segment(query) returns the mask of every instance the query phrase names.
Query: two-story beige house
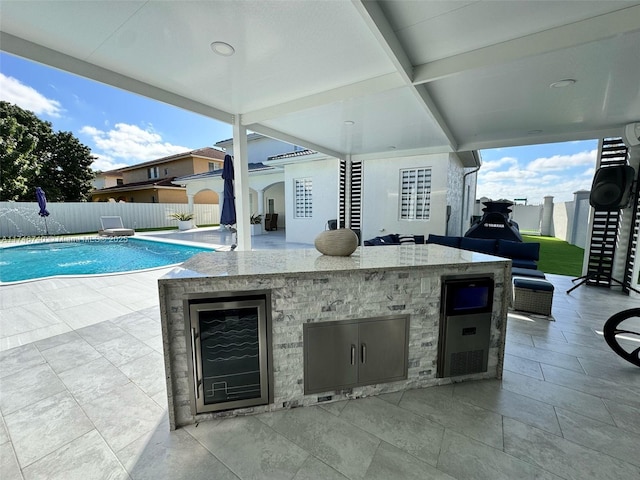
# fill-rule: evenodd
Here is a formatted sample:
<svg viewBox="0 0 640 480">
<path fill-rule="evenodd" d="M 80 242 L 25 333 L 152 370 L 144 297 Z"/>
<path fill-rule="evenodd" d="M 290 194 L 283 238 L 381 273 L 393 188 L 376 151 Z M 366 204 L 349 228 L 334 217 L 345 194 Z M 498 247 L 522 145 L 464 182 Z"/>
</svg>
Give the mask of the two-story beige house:
<svg viewBox="0 0 640 480">
<path fill-rule="evenodd" d="M 175 178 L 200 173 L 222 169 L 225 152 L 211 147 L 203 148 L 169 156 L 120 169 L 101 173 L 96 176 L 95 186 L 104 185 L 104 188 L 96 188 L 92 193 L 92 201 L 106 201 L 146 203 L 188 203 L 186 187 L 171 183 Z M 216 192 L 209 190 L 195 193 L 192 204 L 217 204 L 219 200 Z M 117 177 L 115 185 L 111 182 Z"/>
</svg>

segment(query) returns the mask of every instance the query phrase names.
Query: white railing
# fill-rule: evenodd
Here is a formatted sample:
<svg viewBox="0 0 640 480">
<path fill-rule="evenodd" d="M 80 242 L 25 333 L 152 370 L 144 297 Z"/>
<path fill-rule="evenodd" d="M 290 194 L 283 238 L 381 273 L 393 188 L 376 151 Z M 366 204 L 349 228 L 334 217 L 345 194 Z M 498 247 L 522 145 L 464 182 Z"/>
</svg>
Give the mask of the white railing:
<svg viewBox="0 0 640 480">
<path fill-rule="evenodd" d="M 195 213 L 195 225 L 218 224 L 220 216 L 218 205 L 194 204 L 191 209 L 187 204 L 89 202 L 58 203 L 54 202 L 46 204 L 50 215 L 45 218 L 38 216 L 39 208 L 37 202 L 0 202 L 0 237 L 31 236 L 49 234 L 56 235 L 95 232 L 101 228 L 100 216 L 120 216 L 125 227 L 135 229 L 169 227 L 177 227 L 177 221 L 168 217 L 171 213 L 191 211 Z"/>
</svg>

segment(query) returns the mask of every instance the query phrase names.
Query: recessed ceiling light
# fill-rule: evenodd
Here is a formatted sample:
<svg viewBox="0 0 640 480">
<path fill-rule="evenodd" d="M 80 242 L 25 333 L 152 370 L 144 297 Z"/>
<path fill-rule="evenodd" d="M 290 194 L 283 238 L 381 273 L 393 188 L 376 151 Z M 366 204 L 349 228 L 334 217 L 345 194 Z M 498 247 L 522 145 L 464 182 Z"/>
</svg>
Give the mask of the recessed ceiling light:
<svg viewBox="0 0 640 480">
<path fill-rule="evenodd" d="M 234 47 L 227 43 L 219 41 L 214 41 L 216 42 L 212 42 L 210 46 L 214 53 L 224 56 L 229 56 L 234 55 L 235 51 Z"/>
<path fill-rule="evenodd" d="M 396 149 L 396 146 L 392 145 L 391 145 L 387 148 L 392 149 Z"/>
<path fill-rule="evenodd" d="M 551 89 L 552 88 L 562 88 L 573 85 L 577 82 L 575 79 L 562 79 L 564 80 L 557 81 L 550 84 Z"/>
<path fill-rule="evenodd" d="M 348 126 L 351 126 L 355 124 L 355 122 L 351 120 L 348 120 L 344 121 L 344 124 Z"/>
<path fill-rule="evenodd" d="M 534 130 L 530 130 L 526 133 L 530 135 L 539 134 L 543 132 L 543 130 L 536 129 Z"/>
</svg>

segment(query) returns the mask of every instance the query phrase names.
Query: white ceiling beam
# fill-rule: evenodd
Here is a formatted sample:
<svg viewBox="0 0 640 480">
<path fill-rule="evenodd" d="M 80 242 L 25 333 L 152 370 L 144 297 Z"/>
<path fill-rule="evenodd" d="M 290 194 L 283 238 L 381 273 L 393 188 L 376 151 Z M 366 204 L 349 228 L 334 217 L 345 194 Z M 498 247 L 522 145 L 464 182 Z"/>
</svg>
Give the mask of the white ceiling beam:
<svg viewBox="0 0 640 480">
<path fill-rule="evenodd" d="M 518 146 L 535 145 L 549 143 L 557 143 L 584 140 L 589 140 L 621 136 L 625 125 L 621 125 L 616 127 L 610 127 L 597 130 L 571 131 L 525 136 L 527 137 L 500 138 L 489 140 L 468 142 L 460 145 L 459 150 L 461 151 L 480 150 Z"/>
<path fill-rule="evenodd" d="M 403 77 L 407 83 L 411 83 L 413 76 L 413 66 L 406 53 L 384 13 L 381 9 L 377 1 L 352 0 L 353 5 L 361 16 L 376 39 L 378 43 L 385 51 L 389 59 L 393 62 L 395 67 Z"/>
<path fill-rule="evenodd" d="M 250 112 L 242 114 L 242 120 L 244 125 L 251 125 L 282 116 L 307 109 L 322 106 L 352 98 L 379 93 L 388 90 L 406 85 L 406 82 L 395 72 L 314 94 L 308 96 Z"/>
<path fill-rule="evenodd" d="M 246 125 L 247 129 L 260 134 L 295 145 L 307 148 L 314 151 L 322 153 L 326 155 L 340 159 L 345 159 L 345 154 L 329 149 L 317 144 L 293 136 L 266 126 L 259 124 L 253 124 L 251 125 Z M 240 121 L 242 124 L 242 115 Z"/>
<path fill-rule="evenodd" d="M 380 159 L 407 158 L 405 157 L 420 156 L 438 154 L 448 154 L 452 153 L 450 147 L 436 146 L 426 146 L 418 148 L 401 150 L 388 150 L 370 153 L 352 154 L 351 159 L 355 161 L 364 161 Z"/>
<path fill-rule="evenodd" d="M 457 147 L 457 142 L 449 126 L 432 99 L 425 87 L 418 87 L 413 85 L 413 80 L 415 76 L 415 69 L 412 65 L 401 43 L 377 1 L 352 0 L 353 4 L 378 42 L 403 78 L 408 86 L 413 90 L 427 114 L 431 116 L 447 139 L 450 148 L 455 151 Z"/>
<path fill-rule="evenodd" d="M 415 66 L 413 84 L 424 84 L 466 71 L 503 64 L 527 57 L 573 47 L 627 33 L 640 30 L 640 4 L 631 7 L 529 35 L 457 55 Z"/>
<path fill-rule="evenodd" d="M 0 32 L 0 50 L 40 63 L 93 80 L 159 101 L 227 123 L 232 124 L 232 114 L 154 86 L 65 54 L 59 52 L 4 32 Z"/>
<path fill-rule="evenodd" d="M 447 140 L 450 151 L 455 151 L 459 150 L 458 142 L 449 127 L 447 122 L 441 113 L 428 91 L 426 85 L 415 85 L 413 88 L 413 92 L 420 100 L 423 105 L 425 105 L 428 112 L 430 114 L 445 136 Z"/>
</svg>

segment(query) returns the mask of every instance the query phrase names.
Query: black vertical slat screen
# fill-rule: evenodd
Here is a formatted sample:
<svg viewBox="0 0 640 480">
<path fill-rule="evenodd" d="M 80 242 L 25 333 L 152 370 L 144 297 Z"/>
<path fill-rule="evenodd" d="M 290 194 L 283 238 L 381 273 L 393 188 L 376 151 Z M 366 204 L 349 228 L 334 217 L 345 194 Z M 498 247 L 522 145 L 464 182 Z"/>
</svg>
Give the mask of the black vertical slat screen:
<svg viewBox="0 0 640 480">
<path fill-rule="evenodd" d="M 587 266 L 588 285 L 596 286 L 609 287 L 611 284 L 616 246 L 618 239 L 621 210 L 599 210 L 595 209 L 593 223 Z M 601 167 L 627 164 L 627 148 L 621 138 L 607 138 L 602 141 L 601 151 L 599 153 Z"/>
<path fill-rule="evenodd" d="M 363 184 L 362 170 L 363 166 L 361 161 L 356 162 L 351 162 L 351 181 L 350 188 L 351 186 L 350 219 L 350 228 L 355 229 L 361 229 L 361 223 L 362 193 L 362 182 Z"/>
<path fill-rule="evenodd" d="M 339 223 L 338 221 L 339 226 L 345 225 L 346 217 L 346 178 L 347 164 L 346 160 L 340 160 L 339 169 Z"/>
<path fill-rule="evenodd" d="M 639 189 L 640 181 L 640 168 L 639 168 L 636 176 L 635 193 L 632 205 L 631 213 L 633 216 L 631 224 L 631 229 L 628 247 L 623 280 L 623 289 L 626 293 L 630 292 L 629 288 L 634 282 L 632 277 L 636 256 L 638 252 L 638 246 L 640 227 L 640 193 Z"/>
</svg>

